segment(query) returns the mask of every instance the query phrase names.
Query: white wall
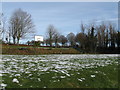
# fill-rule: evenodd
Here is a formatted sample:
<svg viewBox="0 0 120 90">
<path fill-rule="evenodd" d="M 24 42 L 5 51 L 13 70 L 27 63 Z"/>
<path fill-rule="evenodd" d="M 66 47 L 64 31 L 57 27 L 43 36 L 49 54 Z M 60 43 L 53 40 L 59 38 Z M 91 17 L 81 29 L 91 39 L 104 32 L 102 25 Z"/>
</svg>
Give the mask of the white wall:
<svg viewBox="0 0 120 90">
<path fill-rule="evenodd" d="M 39 41 L 43 42 L 43 36 L 35 36 L 35 41 Z"/>
</svg>

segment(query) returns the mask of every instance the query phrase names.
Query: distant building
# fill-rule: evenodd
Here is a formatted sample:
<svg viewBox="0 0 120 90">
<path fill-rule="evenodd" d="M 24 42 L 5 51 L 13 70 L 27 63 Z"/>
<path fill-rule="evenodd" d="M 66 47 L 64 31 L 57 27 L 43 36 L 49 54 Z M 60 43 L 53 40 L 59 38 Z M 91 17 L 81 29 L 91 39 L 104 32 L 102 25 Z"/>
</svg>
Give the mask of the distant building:
<svg viewBox="0 0 120 90">
<path fill-rule="evenodd" d="M 35 41 L 38 41 L 43 42 L 43 36 L 39 35 L 36 35 L 35 37 Z"/>
</svg>

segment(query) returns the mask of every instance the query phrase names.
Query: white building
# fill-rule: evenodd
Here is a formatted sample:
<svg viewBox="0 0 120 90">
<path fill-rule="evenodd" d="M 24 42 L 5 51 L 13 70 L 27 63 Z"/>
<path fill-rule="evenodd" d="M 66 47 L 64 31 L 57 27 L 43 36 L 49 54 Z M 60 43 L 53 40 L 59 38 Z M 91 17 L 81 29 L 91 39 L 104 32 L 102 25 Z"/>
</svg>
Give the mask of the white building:
<svg viewBox="0 0 120 90">
<path fill-rule="evenodd" d="M 43 36 L 39 35 L 36 35 L 35 37 L 35 41 L 38 41 L 43 42 Z"/>
</svg>

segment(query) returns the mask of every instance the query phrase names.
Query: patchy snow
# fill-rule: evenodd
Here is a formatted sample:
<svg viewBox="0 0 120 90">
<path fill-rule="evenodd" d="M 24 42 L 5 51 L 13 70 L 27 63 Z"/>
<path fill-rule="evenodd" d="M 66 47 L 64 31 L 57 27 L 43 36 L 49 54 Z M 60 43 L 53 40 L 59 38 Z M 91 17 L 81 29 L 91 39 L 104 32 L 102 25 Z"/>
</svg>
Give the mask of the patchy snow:
<svg viewBox="0 0 120 90">
<path fill-rule="evenodd" d="M 85 80 L 85 78 L 79 78 L 78 81 L 82 81 L 81 82 Z"/>
<path fill-rule="evenodd" d="M 15 76 L 22 76 L 19 74 L 15 74 Z"/>
<path fill-rule="evenodd" d="M 65 78 L 65 76 L 60 76 L 60 78 Z"/>
<path fill-rule="evenodd" d="M 77 79 L 82 82 L 84 80 L 81 79 Z"/>
<path fill-rule="evenodd" d="M 41 81 L 40 77 L 39 79 L 38 77 L 38 81 Z"/>
<path fill-rule="evenodd" d="M 0 74 L 0 78 L 2 76 L 1 72 Z"/>
<path fill-rule="evenodd" d="M 4 64 L 0 64 L 0 67 L 2 67 L 2 70 L 0 70 L 0 76 L 3 76 L 9 73 L 10 77 L 15 78 L 11 81 L 18 84 L 19 82 L 17 78 L 21 78 L 19 77 L 33 79 L 33 75 L 36 70 L 37 72 L 36 74 L 39 76 L 46 73 L 49 74 L 49 72 L 52 72 L 62 74 L 60 77 L 60 78 L 64 78 L 69 77 L 74 75 L 70 73 L 69 74 L 69 70 L 78 71 L 78 70 L 82 70 L 86 68 L 93 68 L 102 67 L 113 64 L 118 64 L 118 59 L 117 59 L 119 55 L 117 54 L 101 54 L 95 55 L 89 54 L 71 55 L 68 54 L 64 55 L 3 55 L 2 58 L 2 63 Z M 56 76 L 50 78 L 56 79 L 57 80 L 53 82 L 55 82 L 59 81 L 58 77 Z M 86 78 L 79 78 L 78 80 L 82 82 Z M 42 79 L 40 77 L 36 79 L 38 80 L 36 81 L 41 81 Z M 27 77 L 23 77 L 22 74 L 25 74 L 26 76 Z M 91 75 L 91 77 L 95 78 L 95 75 Z M 99 73 L 99 71 L 95 71 L 95 73 Z M 78 75 L 80 75 L 80 72 L 77 72 Z M 7 84 L 3 85 L 4 86 Z"/>
<path fill-rule="evenodd" d="M 19 83 L 18 79 L 16 78 L 15 78 L 11 81 L 15 83 Z"/>
<path fill-rule="evenodd" d="M 92 75 L 90 76 L 94 78 L 95 76 L 96 75 Z"/>
<path fill-rule="evenodd" d="M 8 84 L 1 83 L 0 86 L 2 87 L 6 87 L 7 85 Z"/>
</svg>

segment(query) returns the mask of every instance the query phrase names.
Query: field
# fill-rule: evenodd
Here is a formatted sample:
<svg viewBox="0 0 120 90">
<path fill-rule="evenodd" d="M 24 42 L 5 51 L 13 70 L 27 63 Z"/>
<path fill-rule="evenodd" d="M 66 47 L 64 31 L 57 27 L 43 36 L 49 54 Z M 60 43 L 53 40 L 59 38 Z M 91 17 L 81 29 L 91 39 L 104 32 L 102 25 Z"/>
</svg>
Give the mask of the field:
<svg viewBox="0 0 120 90">
<path fill-rule="evenodd" d="M 88 54 L 74 55 L 66 54 L 64 55 L 3 55 L 2 58 L 2 63 L 0 66 L 2 68 L 0 76 L 2 79 L 1 87 L 6 88 L 118 88 L 118 55 L 116 54 L 100 54 L 96 55 Z"/>
<path fill-rule="evenodd" d="M 3 44 L 1 50 L 2 48 L 2 54 L 9 55 L 37 55 L 52 54 L 80 54 L 80 52 L 73 48 L 68 47 L 70 48 L 66 47 L 68 48 L 64 48 L 60 47 L 62 48 L 48 47 L 46 46 L 42 47 L 44 46 L 39 47 L 35 47 L 26 45 L 9 45 Z"/>
</svg>

